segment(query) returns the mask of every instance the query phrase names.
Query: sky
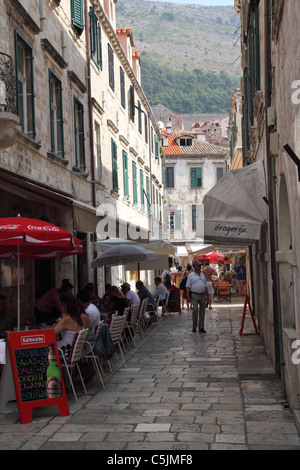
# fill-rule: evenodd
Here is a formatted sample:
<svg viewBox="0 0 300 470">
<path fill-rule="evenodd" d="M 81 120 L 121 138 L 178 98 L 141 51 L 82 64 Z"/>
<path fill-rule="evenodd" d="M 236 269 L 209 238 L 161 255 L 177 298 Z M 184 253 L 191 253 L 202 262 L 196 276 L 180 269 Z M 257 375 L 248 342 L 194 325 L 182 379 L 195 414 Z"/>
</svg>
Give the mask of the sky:
<svg viewBox="0 0 300 470">
<path fill-rule="evenodd" d="M 156 1 L 163 1 L 173 3 L 193 4 L 195 4 L 205 6 L 234 6 L 234 0 L 153 0 Z"/>
</svg>

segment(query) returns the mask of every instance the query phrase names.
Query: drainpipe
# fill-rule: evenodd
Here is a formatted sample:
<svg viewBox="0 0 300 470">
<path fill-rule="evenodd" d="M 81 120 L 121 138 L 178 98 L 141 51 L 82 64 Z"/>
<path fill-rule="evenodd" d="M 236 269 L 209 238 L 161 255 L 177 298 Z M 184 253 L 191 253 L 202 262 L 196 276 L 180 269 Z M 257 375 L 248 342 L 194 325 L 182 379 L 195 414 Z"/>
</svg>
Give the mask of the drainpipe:
<svg viewBox="0 0 300 470">
<path fill-rule="evenodd" d="M 271 59 L 271 55 L 270 8 L 270 0 L 266 0 L 265 5 L 265 54 L 266 58 L 265 63 L 265 112 L 266 134 L 266 152 L 267 168 L 268 190 L 269 212 L 270 247 L 270 254 L 271 270 L 272 284 L 274 323 L 274 340 L 275 362 L 275 371 L 282 380 L 283 388 L 284 382 L 282 338 L 280 300 L 279 296 L 280 292 L 280 287 L 278 279 L 278 273 L 275 256 L 277 235 L 276 232 L 276 199 L 275 176 L 275 162 L 270 156 L 270 138 L 271 128 L 267 125 L 268 121 L 267 111 L 271 104 L 271 83 L 272 79 L 271 72 L 272 68 Z"/>
<path fill-rule="evenodd" d="M 89 127 L 89 139 L 90 145 L 91 167 L 91 175 L 92 183 L 91 181 L 92 193 L 92 203 L 95 208 L 97 207 L 96 197 L 95 176 L 94 138 L 93 123 L 92 105 L 91 92 L 91 75 L 90 58 L 89 35 L 89 21 L 88 4 L 88 0 L 84 0 L 85 29 L 86 53 L 86 65 L 88 88 L 88 105 Z M 94 285 L 98 287 L 98 282 L 97 269 L 94 269 Z M 96 232 L 93 236 L 93 241 L 96 242 Z M 98 255 L 94 250 L 94 258 Z"/>
</svg>

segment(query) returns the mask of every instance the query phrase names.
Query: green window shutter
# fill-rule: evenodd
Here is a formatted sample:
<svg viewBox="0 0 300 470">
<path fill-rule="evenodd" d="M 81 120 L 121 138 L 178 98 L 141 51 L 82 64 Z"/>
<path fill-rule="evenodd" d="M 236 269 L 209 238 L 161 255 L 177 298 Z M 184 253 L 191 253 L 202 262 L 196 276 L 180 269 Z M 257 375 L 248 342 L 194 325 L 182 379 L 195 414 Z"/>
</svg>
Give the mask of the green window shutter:
<svg viewBox="0 0 300 470">
<path fill-rule="evenodd" d="M 133 189 L 133 203 L 136 204 L 138 203 L 137 188 L 137 177 L 136 164 L 133 160 L 132 162 L 132 171 Z"/>
<path fill-rule="evenodd" d="M 203 186 L 202 181 L 202 168 L 192 168 L 190 169 L 191 183 L 191 188 L 200 188 Z"/>
<path fill-rule="evenodd" d="M 144 179 L 143 170 L 140 170 L 140 190 L 141 204 L 141 208 L 144 209 Z"/>
<path fill-rule="evenodd" d="M 174 167 L 166 167 L 165 171 L 166 177 L 166 187 L 169 188 L 174 188 Z"/>
<path fill-rule="evenodd" d="M 150 182 L 149 177 L 146 177 L 146 187 L 147 203 L 147 211 L 149 215 L 151 211 L 151 203 L 150 186 Z"/>
<path fill-rule="evenodd" d="M 113 191 L 118 192 L 118 175 L 117 156 L 117 145 L 113 138 L 112 140 L 111 138 L 111 142 L 112 160 L 112 175 Z"/>
<path fill-rule="evenodd" d="M 159 157 L 159 143 L 158 138 L 155 134 L 155 158 L 158 159 Z"/>
<path fill-rule="evenodd" d="M 123 159 L 123 175 L 124 191 L 124 195 L 127 199 L 129 198 L 128 181 L 128 158 L 127 154 L 123 149 L 122 153 Z"/>
<path fill-rule="evenodd" d="M 72 24 L 74 28 L 79 35 L 81 34 L 84 28 L 83 4 L 83 0 L 71 0 L 71 18 Z"/>
</svg>

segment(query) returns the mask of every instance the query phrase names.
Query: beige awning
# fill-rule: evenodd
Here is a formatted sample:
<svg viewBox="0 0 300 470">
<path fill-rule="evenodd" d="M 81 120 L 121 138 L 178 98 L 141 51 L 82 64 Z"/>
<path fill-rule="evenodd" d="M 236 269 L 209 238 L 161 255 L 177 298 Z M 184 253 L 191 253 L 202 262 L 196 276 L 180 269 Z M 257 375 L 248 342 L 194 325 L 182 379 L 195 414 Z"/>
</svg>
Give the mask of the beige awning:
<svg viewBox="0 0 300 470">
<path fill-rule="evenodd" d="M 103 218 L 96 215 L 96 208 L 77 200 L 73 200 L 73 212 L 74 228 L 78 231 L 95 233 L 98 222 Z"/>
<path fill-rule="evenodd" d="M 204 197 L 204 243 L 212 243 L 238 245 L 245 245 L 253 243 L 260 239 L 261 227 L 267 220 L 268 216 L 268 206 L 263 198 L 266 198 L 266 188 L 264 164 L 262 160 L 237 170 L 229 171 L 222 178 Z"/>
</svg>

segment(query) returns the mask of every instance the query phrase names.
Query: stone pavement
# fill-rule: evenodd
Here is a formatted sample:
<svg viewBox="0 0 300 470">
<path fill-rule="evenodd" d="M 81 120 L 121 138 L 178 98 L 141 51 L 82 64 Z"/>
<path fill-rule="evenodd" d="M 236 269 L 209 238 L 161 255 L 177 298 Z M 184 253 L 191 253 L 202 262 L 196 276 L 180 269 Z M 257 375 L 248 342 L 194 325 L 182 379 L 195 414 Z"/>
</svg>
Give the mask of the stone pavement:
<svg viewBox="0 0 300 470">
<path fill-rule="evenodd" d="M 281 385 L 266 354 L 261 338 L 255 335 L 251 319 L 247 315 L 243 337 L 239 335 L 244 300 L 236 297 L 232 303 L 213 304 L 213 309 L 206 311 L 206 334 L 192 333 L 191 312 L 185 310 L 183 315 L 174 314 L 151 326 L 145 337 L 136 348 L 131 347 L 127 354 L 127 368 L 120 362 L 115 362 L 112 375 L 106 366 L 106 390 L 94 379 L 88 383 L 88 395 L 81 393 L 81 384 L 77 384 L 79 403 L 75 402 L 72 393 L 68 394 L 71 416 L 60 417 L 56 407 L 37 408 L 34 412 L 32 424 L 19 424 L 16 403 L 10 402 L 5 413 L 0 414 L 0 450 L 89 450 L 138 451 L 142 450 L 184 452 L 199 450 L 300 450 L 300 439 L 291 412 L 282 396 Z"/>
</svg>

